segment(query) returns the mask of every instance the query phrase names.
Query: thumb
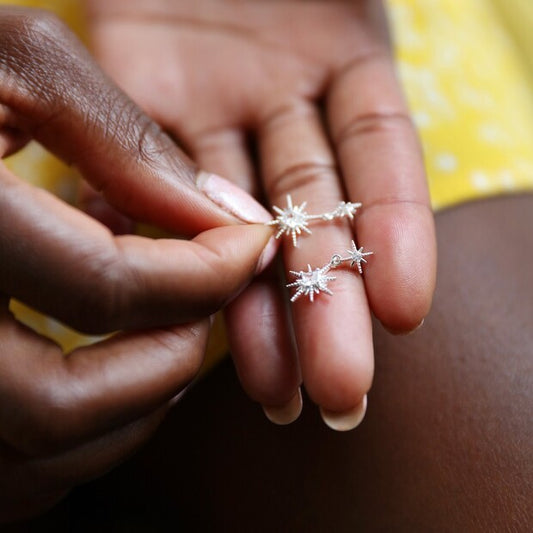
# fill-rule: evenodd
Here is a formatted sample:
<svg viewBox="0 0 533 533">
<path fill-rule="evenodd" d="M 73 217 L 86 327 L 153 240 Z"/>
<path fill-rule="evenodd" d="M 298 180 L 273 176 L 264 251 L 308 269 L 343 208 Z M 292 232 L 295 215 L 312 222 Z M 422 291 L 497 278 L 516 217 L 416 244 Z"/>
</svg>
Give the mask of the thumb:
<svg viewBox="0 0 533 533">
<path fill-rule="evenodd" d="M 220 177 L 198 172 L 194 165 L 166 134 L 104 74 L 74 35 L 55 16 L 43 11 L 0 6 L 0 136 L 20 132 L 20 137 L 32 137 L 63 159 L 79 168 L 84 177 L 115 207 L 127 216 L 163 227 L 175 232 L 193 234 L 215 226 L 245 222 L 262 222 L 270 219 L 268 213 L 247 194 Z"/>
</svg>

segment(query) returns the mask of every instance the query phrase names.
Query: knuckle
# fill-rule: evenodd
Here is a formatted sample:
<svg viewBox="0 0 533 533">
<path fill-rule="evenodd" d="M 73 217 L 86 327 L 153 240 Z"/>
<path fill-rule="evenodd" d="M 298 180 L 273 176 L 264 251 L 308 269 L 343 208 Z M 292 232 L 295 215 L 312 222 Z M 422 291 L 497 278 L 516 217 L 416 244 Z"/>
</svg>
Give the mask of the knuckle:
<svg viewBox="0 0 533 533">
<path fill-rule="evenodd" d="M 312 120 L 316 113 L 313 104 L 307 100 L 299 98 L 291 98 L 287 100 L 284 99 L 279 102 L 277 106 L 272 106 L 271 108 L 267 108 L 264 114 L 259 120 L 259 131 L 261 135 L 269 134 L 273 135 L 284 129 L 293 123 L 311 119 Z"/>
<path fill-rule="evenodd" d="M 170 151 L 175 149 L 175 147 L 166 134 L 162 131 L 161 127 L 144 114 L 133 102 L 127 111 L 124 123 L 127 129 L 126 133 L 129 139 L 134 154 L 138 159 L 140 163 L 150 165 L 159 165 L 162 161 L 166 159 Z"/>
<path fill-rule="evenodd" d="M 410 117 L 407 113 L 401 112 L 390 112 L 374 111 L 357 116 L 345 125 L 338 134 L 336 139 L 336 143 L 339 147 L 349 141 L 355 141 L 365 135 L 386 133 L 391 131 L 395 131 L 415 128 Z"/>
<path fill-rule="evenodd" d="M 191 324 L 175 328 L 161 329 L 154 332 L 154 340 L 163 353 L 171 355 L 170 361 L 174 368 L 174 373 L 179 376 L 180 382 L 187 383 L 194 379 L 198 373 L 202 365 L 207 341 L 207 334 L 205 322 L 199 322 Z M 176 357 L 176 354 L 182 354 L 182 357 Z"/>
<path fill-rule="evenodd" d="M 314 161 L 303 161 L 285 168 L 276 176 L 268 182 L 267 193 L 270 198 L 284 198 L 288 194 L 294 194 L 298 191 L 306 192 L 312 190 L 329 190 L 331 182 L 337 180 L 336 173 L 336 166 L 332 164 L 328 164 L 318 163 Z"/>
<path fill-rule="evenodd" d="M 168 166 L 179 175 L 188 175 L 192 182 L 193 176 L 193 170 L 191 165 L 186 162 L 176 145 L 157 123 L 149 117 L 132 101 L 114 87 L 101 87 L 99 101 L 88 107 L 85 119 L 89 127 L 95 128 L 100 131 L 104 141 L 115 143 L 119 141 L 122 149 L 128 153 L 136 163 L 150 167 L 160 167 Z M 112 181 L 102 185 L 103 191 L 108 192 L 117 185 Z"/>
<path fill-rule="evenodd" d="M 171 172 L 176 175 L 187 178 L 189 182 L 194 182 L 195 171 L 192 165 L 188 162 L 186 157 L 178 148 L 176 144 L 160 126 L 146 115 L 133 103 L 128 118 L 130 143 L 135 156 L 141 164 L 151 167 L 168 167 Z"/>
<path fill-rule="evenodd" d="M 169 147 L 166 143 L 166 137 L 159 126 L 147 117 L 137 108 L 135 113 L 132 113 L 131 120 L 133 126 L 131 130 L 134 138 L 132 139 L 136 146 L 138 156 L 143 163 L 153 164 L 158 162 L 168 153 Z"/>
<path fill-rule="evenodd" d="M 322 189 L 322 183 L 326 184 L 337 181 L 337 165 L 330 151 L 324 143 L 318 142 L 314 151 L 288 150 L 284 157 L 274 157 L 265 162 L 265 174 L 269 177 L 266 181 L 266 192 L 270 198 L 282 198 L 287 194 L 296 190 L 300 190 L 304 193 L 315 192 Z M 277 107 L 273 107 L 260 121 L 261 127 L 260 133 L 265 137 L 267 143 L 276 138 L 283 138 L 307 131 L 316 138 L 317 128 L 321 128 L 320 119 L 314 104 L 307 100 L 299 98 L 281 102 Z M 324 190 L 330 188 L 329 184 Z"/>
</svg>

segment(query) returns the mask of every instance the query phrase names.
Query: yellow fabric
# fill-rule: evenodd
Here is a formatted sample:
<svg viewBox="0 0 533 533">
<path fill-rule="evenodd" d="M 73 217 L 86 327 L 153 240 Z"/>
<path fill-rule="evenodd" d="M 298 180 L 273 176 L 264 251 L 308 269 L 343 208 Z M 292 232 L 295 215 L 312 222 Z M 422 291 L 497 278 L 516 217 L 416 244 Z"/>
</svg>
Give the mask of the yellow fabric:
<svg viewBox="0 0 533 533">
<path fill-rule="evenodd" d="M 389 0 L 395 36 L 399 71 L 423 142 L 432 201 L 435 210 L 475 198 L 533 188 L 533 83 L 526 57 L 533 58 L 531 31 L 533 27 L 533 5 L 530 0 L 470 0 L 466 2 L 454 0 Z"/>
<path fill-rule="evenodd" d="M 399 70 L 424 147 L 431 195 L 434 208 L 439 209 L 482 196 L 533 189 L 533 31 L 533 2 L 525 0 L 387 0 L 391 16 Z M 56 160 L 35 144 L 30 145 L 5 163 L 21 177 L 53 191 L 67 201 L 73 201 L 76 176 L 72 170 Z M 11 305 L 21 319 L 39 331 L 59 341 L 67 352 L 77 345 L 93 342 L 96 338 L 81 336 L 50 319 L 32 311 L 17 303 Z M 82 2 L 75 0 L 20 0 L 14 3 L 0 0 L 0 4 L 9 3 L 50 9 L 67 21 L 80 36 L 84 37 Z M 219 322 L 209 347 L 211 361 L 219 357 L 226 349 L 223 330 Z"/>
</svg>

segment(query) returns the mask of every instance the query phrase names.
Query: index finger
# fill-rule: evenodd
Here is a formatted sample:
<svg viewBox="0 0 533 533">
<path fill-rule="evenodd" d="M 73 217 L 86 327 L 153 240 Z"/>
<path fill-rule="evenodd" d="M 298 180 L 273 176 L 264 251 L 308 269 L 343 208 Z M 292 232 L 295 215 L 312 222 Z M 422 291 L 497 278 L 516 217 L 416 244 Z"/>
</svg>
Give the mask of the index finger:
<svg viewBox="0 0 533 533">
<path fill-rule="evenodd" d="M 31 137 L 64 160 L 77 166 L 83 175 L 120 212 L 136 220 L 148 222 L 181 234 L 194 234 L 216 226 L 249 222 L 263 222 L 270 218 L 267 212 L 246 193 L 220 177 L 197 171 L 196 166 L 176 145 L 168 135 L 116 86 L 108 79 L 73 34 L 57 19 L 45 11 L 0 6 L 0 157 L 20 146 Z"/>
<path fill-rule="evenodd" d="M 398 81 L 394 69 L 393 60 L 388 50 L 384 47 L 356 58 L 338 74 L 329 91 L 327 105 L 329 125 L 349 197 L 352 201 L 362 202 L 363 207 L 356 217 L 356 232 L 359 243 L 375 252 L 374 259 L 365 272 L 366 289 L 371 308 L 376 316 L 388 329 L 398 332 L 410 331 L 420 324 L 429 310 L 435 285 L 436 269 L 436 245 L 434 225 L 420 144 Z"/>
</svg>

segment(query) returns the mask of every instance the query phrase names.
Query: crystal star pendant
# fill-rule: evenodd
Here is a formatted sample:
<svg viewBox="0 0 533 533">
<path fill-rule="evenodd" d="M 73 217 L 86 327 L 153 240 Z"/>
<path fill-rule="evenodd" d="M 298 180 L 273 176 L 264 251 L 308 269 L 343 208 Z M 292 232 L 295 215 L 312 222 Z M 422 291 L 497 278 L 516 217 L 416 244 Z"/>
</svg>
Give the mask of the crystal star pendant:
<svg viewBox="0 0 533 533">
<path fill-rule="evenodd" d="M 290 273 L 298 278 L 296 281 L 287 285 L 287 287 L 297 287 L 296 293 L 290 298 L 291 302 L 296 301 L 301 295 L 309 296 L 310 301 L 314 302 L 314 295 L 323 292 L 332 295 L 333 293 L 327 287 L 328 282 L 335 280 L 336 277 L 327 275 L 332 265 L 328 264 L 326 266 L 312 270 L 310 265 L 308 265 L 308 271 L 290 271 Z"/>
<path fill-rule="evenodd" d="M 274 205 L 273 209 L 278 215 L 274 220 L 268 223 L 268 225 L 275 225 L 279 228 L 275 237 L 277 239 L 284 234 L 292 237 L 293 246 L 297 247 L 297 237 L 304 231 L 309 234 L 312 233 L 308 226 L 309 215 L 304 211 L 307 201 L 298 206 L 293 206 L 291 196 L 287 194 L 287 206 L 284 210 Z"/>
<path fill-rule="evenodd" d="M 362 205 L 361 203 L 344 202 L 340 202 L 336 209 L 332 213 L 333 218 L 340 218 L 347 217 L 352 221 L 356 212 Z"/>
<path fill-rule="evenodd" d="M 366 259 L 363 257 L 374 254 L 371 252 L 363 252 L 363 246 L 359 250 L 352 239 L 352 250 L 346 250 L 351 256 L 347 259 L 352 261 L 350 265 L 352 267 L 357 264 L 357 267 L 360 274 L 363 274 L 362 267 L 362 262 L 367 263 Z"/>
</svg>

